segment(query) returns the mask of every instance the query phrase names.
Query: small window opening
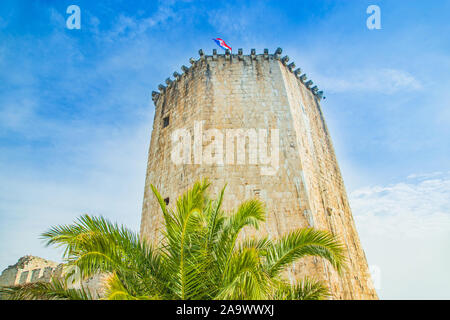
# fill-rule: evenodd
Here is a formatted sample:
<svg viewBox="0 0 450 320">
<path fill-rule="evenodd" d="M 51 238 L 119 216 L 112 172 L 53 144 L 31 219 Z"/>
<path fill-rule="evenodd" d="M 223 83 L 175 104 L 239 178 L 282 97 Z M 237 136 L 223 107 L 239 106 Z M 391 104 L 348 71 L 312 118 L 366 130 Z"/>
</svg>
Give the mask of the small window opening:
<svg viewBox="0 0 450 320">
<path fill-rule="evenodd" d="M 163 128 L 167 127 L 169 124 L 169 116 L 165 117 L 163 119 Z"/>
<path fill-rule="evenodd" d="M 170 200 L 168 196 L 167 198 L 164 199 L 165 204 L 168 205 L 169 205 Z"/>
</svg>

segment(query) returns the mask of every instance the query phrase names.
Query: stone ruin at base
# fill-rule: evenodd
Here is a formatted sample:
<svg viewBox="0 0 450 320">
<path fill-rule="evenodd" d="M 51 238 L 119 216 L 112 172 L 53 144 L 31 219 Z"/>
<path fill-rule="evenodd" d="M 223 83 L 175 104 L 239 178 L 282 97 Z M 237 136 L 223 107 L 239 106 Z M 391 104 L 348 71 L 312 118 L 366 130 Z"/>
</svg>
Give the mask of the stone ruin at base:
<svg viewBox="0 0 450 320">
<path fill-rule="evenodd" d="M 17 263 L 6 268 L 0 275 L 0 286 L 11 286 L 39 282 L 50 282 L 53 276 L 54 277 L 62 279 L 65 275 L 66 271 L 65 264 L 55 262 L 38 257 L 29 255 L 27 255 L 20 258 Z M 94 297 L 99 298 L 102 292 L 102 276 L 98 275 L 83 281 L 82 280 L 82 285 L 89 290 Z M 69 284 L 69 287 L 74 288 L 80 288 L 80 282 L 76 282 L 73 284 Z M 0 300 L 5 298 L 0 295 Z"/>
</svg>

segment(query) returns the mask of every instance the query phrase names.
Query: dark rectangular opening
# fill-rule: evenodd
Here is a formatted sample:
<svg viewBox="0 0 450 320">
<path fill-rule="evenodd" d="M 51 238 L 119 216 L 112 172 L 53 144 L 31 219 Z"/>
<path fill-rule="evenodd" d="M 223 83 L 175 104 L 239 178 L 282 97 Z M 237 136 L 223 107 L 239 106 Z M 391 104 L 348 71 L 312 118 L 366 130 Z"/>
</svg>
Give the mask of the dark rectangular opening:
<svg viewBox="0 0 450 320">
<path fill-rule="evenodd" d="M 169 116 L 165 117 L 163 119 L 163 128 L 167 127 L 169 124 Z"/>
<path fill-rule="evenodd" d="M 164 199 L 165 204 L 168 205 L 170 201 L 169 197 L 168 197 Z"/>
</svg>

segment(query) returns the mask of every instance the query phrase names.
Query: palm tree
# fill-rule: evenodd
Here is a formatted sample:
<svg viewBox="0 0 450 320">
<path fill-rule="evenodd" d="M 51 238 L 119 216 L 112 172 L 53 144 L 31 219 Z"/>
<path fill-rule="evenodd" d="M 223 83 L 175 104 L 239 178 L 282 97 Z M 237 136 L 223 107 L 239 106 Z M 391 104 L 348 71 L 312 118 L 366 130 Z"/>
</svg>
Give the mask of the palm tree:
<svg viewBox="0 0 450 320">
<path fill-rule="evenodd" d="M 293 231 L 274 241 L 266 237 L 260 239 L 252 238 L 239 240 L 239 235 L 243 228 L 257 228 L 265 219 L 264 203 L 256 199 L 245 201 L 233 213 L 227 214 L 221 209 L 225 186 L 216 200 L 209 199 L 207 191 L 209 184 L 206 180 L 197 183 L 177 200 L 174 208 L 169 208 L 153 184 L 152 189 L 160 204 L 165 224 L 164 241 L 155 247 L 142 240 L 137 234 L 102 217 L 81 216 L 74 224 L 53 227 L 43 235 L 47 245 L 63 246 L 65 259 L 68 265 L 77 267 L 83 279 L 102 273 L 107 274 L 103 296 L 106 299 L 259 299 L 323 299 L 329 297 L 329 290 L 324 283 L 308 278 L 291 285 L 282 275 L 284 271 L 300 258 L 314 256 L 326 259 L 340 273 L 344 267 L 344 246 L 329 232 L 307 228 Z M 92 299 L 92 295 L 86 289 L 68 289 L 66 281 L 55 279 L 48 283 L 37 283 L 4 288 L 0 291 L 12 299 Z"/>
</svg>

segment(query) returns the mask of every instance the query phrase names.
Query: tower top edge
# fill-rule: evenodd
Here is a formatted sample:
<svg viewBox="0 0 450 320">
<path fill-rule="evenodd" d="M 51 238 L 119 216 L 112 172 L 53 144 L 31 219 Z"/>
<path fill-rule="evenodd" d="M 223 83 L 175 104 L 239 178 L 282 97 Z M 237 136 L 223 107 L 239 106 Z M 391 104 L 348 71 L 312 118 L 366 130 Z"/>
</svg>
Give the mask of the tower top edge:
<svg viewBox="0 0 450 320">
<path fill-rule="evenodd" d="M 244 54 L 243 49 L 239 48 L 236 54 L 227 50 L 223 53 L 217 53 L 217 49 L 213 49 L 211 56 L 204 53 L 203 49 L 198 50 L 199 58 L 196 59 L 191 57 L 189 61 L 191 65 L 190 67 L 183 65 L 181 67 L 182 72 L 181 74 L 176 71 L 173 73 L 174 81 L 170 77 L 165 80 L 166 85 L 160 84 L 158 86 L 159 91 L 152 91 L 152 101 L 156 104 L 158 100 L 166 91 L 169 88 L 180 79 L 183 75 L 188 73 L 195 65 L 203 61 L 212 61 L 225 60 L 232 61 L 237 59 L 238 61 L 251 60 L 273 60 L 277 60 L 289 70 L 298 80 L 301 83 L 309 90 L 320 100 L 323 98 L 323 91 L 319 91 L 317 86 L 312 87 L 313 82 L 310 80 L 306 81 L 307 77 L 306 74 L 302 74 L 301 68 L 295 68 L 295 63 L 293 62 L 289 63 L 289 56 L 285 55 L 284 57 L 281 56 L 282 52 L 282 48 L 277 48 L 273 53 L 269 54 L 269 49 L 264 49 L 262 53 L 256 54 L 256 49 L 251 49 L 249 54 Z"/>
</svg>

